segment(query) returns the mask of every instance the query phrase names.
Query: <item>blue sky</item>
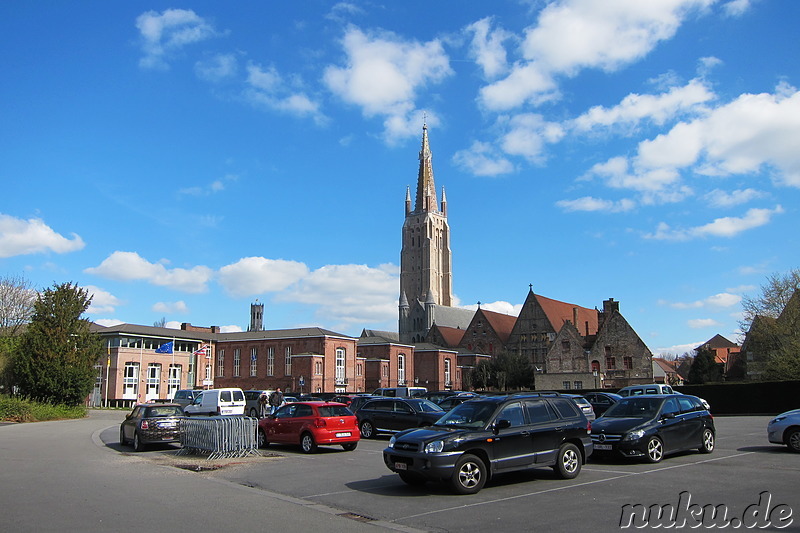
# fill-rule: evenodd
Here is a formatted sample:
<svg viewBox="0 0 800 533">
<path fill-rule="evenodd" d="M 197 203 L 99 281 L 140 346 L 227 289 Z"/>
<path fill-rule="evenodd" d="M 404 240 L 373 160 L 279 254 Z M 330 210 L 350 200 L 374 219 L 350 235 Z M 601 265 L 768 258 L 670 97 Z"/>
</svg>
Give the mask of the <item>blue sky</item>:
<svg viewBox="0 0 800 533">
<path fill-rule="evenodd" d="M 742 296 L 755 294 L 768 275 L 798 267 L 798 200 L 800 185 L 800 105 L 797 30 L 800 3 L 793 0 L 563 0 L 559 1 L 241 2 L 232 7 L 215 2 L 0 2 L 0 127 L 2 198 L 0 205 L 0 275 L 23 275 L 38 288 L 72 280 L 95 294 L 89 317 L 102 324 L 151 324 L 163 317 L 171 324 L 219 325 L 232 332 L 248 326 L 250 302 L 264 302 L 266 327 L 272 329 L 316 325 L 355 336 L 364 328 L 396 330 L 400 242 L 406 186 L 415 186 L 423 116 L 427 120 L 437 186 L 446 188 L 452 240 L 454 291 L 460 305 L 517 314 L 531 284 L 538 294 L 587 307 L 600 307 L 606 298 L 618 299 L 623 313 L 653 352 L 683 353 L 718 333 L 736 341 Z"/>
</svg>

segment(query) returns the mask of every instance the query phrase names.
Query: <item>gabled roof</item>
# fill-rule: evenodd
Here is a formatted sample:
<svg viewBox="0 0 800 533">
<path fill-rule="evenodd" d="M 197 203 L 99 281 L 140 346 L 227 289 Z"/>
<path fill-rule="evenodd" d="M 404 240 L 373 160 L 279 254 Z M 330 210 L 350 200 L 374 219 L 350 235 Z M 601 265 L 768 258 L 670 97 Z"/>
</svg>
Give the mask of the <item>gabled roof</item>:
<svg viewBox="0 0 800 533">
<path fill-rule="evenodd" d="M 516 316 L 499 313 L 482 309 L 478 309 L 478 313 L 481 313 L 503 343 L 507 342 L 511 332 L 516 322 L 517 318 Z"/>
<path fill-rule="evenodd" d="M 456 347 L 462 341 L 465 330 L 459 328 L 455 328 L 434 324 L 434 326 L 443 338 L 447 346 Z"/>
<path fill-rule="evenodd" d="M 698 347 L 702 347 L 707 346 L 712 349 L 721 348 L 731 348 L 738 347 L 738 345 L 724 337 L 718 334 L 713 337 Z"/>
<path fill-rule="evenodd" d="M 360 336 L 361 338 L 372 337 L 381 337 L 388 340 L 392 341 L 399 342 L 399 333 L 390 331 L 384 331 L 368 329 L 364 328 Z"/>
<path fill-rule="evenodd" d="M 597 333 L 598 327 L 598 311 L 595 309 L 590 309 L 564 302 L 548 298 L 535 293 L 535 297 L 539 305 L 545 313 L 551 324 L 556 331 L 560 330 L 565 321 L 573 322 L 575 326 L 582 335 L 593 335 Z M 585 327 L 588 322 L 588 333 Z"/>
<path fill-rule="evenodd" d="M 664 372 L 673 373 L 678 373 L 678 366 L 675 361 L 672 361 L 661 358 L 654 357 L 653 362 L 657 364 Z"/>
</svg>

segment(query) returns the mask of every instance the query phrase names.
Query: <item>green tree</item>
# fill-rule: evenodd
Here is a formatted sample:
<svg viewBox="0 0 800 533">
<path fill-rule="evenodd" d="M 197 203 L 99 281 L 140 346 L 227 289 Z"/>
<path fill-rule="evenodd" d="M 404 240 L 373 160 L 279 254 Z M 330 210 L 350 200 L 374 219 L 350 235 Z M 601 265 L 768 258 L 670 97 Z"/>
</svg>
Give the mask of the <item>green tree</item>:
<svg viewBox="0 0 800 533">
<path fill-rule="evenodd" d="M 701 384 L 709 382 L 715 382 L 722 381 L 723 366 L 721 363 L 717 363 L 715 353 L 711 350 L 701 348 L 697 349 L 695 357 L 688 374 L 688 382 L 691 384 Z"/>
<path fill-rule="evenodd" d="M 94 367 L 103 353 L 102 341 L 97 334 L 90 332 L 90 322 L 81 316 L 91 304 L 91 298 L 86 290 L 70 283 L 63 283 L 44 290 L 35 302 L 33 316 L 14 353 L 12 370 L 14 382 L 22 395 L 38 401 L 76 405 L 83 403 L 92 389 L 95 377 Z"/>
</svg>

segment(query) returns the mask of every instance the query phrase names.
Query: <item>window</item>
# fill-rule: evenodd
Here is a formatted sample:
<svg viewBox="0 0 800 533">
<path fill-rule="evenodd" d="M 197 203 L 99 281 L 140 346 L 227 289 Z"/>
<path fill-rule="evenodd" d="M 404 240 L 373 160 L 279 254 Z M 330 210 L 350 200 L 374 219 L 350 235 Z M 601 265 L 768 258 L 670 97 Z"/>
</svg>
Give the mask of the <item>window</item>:
<svg viewBox="0 0 800 533">
<path fill-rule="evenodd" d="M 316 361 L 315 364 L 315 374 L 320 375 L 322 375 L 323 371 L 323 363 L 320 361 Z"/>
<path fill-rule="evenodd" d="M 356 367 L 357 376 L 362 376 L 363 374 L 363 367 L 362 363 L 358 363 L 356 366 Z"/>
<path fill-rule="evenodd" d="M 343 384 L 346 382 L 345 355 L 345 348 L 337 348 L 335 355 L 335 380 L 336 384 Z"/>
<path fill-rule="evenodd" d="M 611 356 L 607 356 L 606 359 L 606 365 L 607 369 L 614 369 L 616 368 L 616 364 L 615 357 Z"/>
<path fill-rule="evenodd" d="M 598 360 L 593 360 L 591 363 L 591 369 L 593 373 L 597 373 L 600 372 L 600 364 Z"/>
<path fill-rule="evenodd" d="M 561 343 L 562 347 L 562 352 L 564 353 L 568 353 L 570 350 L 570 341 L 566 339 L 564 341 L 563 339 Z"/>
<path fill-rule="evenodd" d="M 633 361 L 632 357 L 628 356 L 624 356 L 623 359 L 623 368 L 626 370 L 632 370 L 633 368 Z"/>
<path fill-rule="evenodd" d="M 126 362 L 124 367 L 123 390 L 123 399 L 136 399 L 138 394 L 139 372 L 139 362 Z"/>
<path fill-rule="evenodd" d="M 382 365 L 382 376 L 384 377 L 388 377 L 389 373 L 388 372 L 388 365 Z"/>
<path fill-rule="evenodd" d="M 147 373 L 146 392 L 146 400 L 158 398 L 160 391 L 161 365 L 156 363 L 152 363 L 148 365 Z"/>
<path fill-rule="evenodd" d="M 444 372 L 445 386 L 451 386 L 451 360 L 448 358 L 444 360 Z"/>
<path fill-rule="evenodd" d="M 290 345 L 285 348 L 285 375 L 291 375 L 292 371 L 292 349 Z"/>
<path fill-rule="evenodd" d="M 240 375 L 241 353 L 239 348 L 234 349 L 233 376 L 238 378 Z"/>
<path fill-rule="evenodd" d="M 250 367 L 250 377 L 257 377 L 257 348 L 253 347 L 251 348 Z"/>
<path fill-rule="evenodd" d="M 218 365 L 217 376 L 222 378 L 224 375 L 224 370 L 225 350 L 221 349 L 217 351 L 217 361 Z"/>
<path fill-rule="evenodd" d="M 562 389 L 567 390 L 571 389 L 571 385 L 570 381 L 563 381 L 562 384 Z"/>
<path fill-rule="evenodd" d="M 275 360 L 274 353 L 274 347 L 267 347 L 267 376 L 274 376 L 274 364 Z"/>
<path fill-rule="evenodd" d="M 521 404 L 518 402 L 514 402 L 504 407 L 497 417 L 498 420 L 507 420 L 511 423 L 511 427 L 520 426 L 524 425 L 525 423 L 524 417 Z"/>
<path fill-rule="evenodd" d="M 169 366 L 168 387 L 167 395 L 169 398 L 173 398 L 176 391 L 180 389 L 181 375 L 181 365 L 173 364 Z"/>
<path fill-rule="evenodd" d="M 405 383 L 405 354 L 398 354 L 398 360 L 397 364 L 398 368 L 398 386 Z"/>
<path fill-rule="evenodd" d="M 583 382 L 581 381 L 574 381 L 573 386 L 574 384 L 574 389 L 581 390 L 579 389 L 583 389 Z"/>
<path fill-rule="evenodd" d="M 205 367 L 205 380 L 209 381 L 212 380 L 212 365 L 210 364 L 206 364 Z"/>
</svg>

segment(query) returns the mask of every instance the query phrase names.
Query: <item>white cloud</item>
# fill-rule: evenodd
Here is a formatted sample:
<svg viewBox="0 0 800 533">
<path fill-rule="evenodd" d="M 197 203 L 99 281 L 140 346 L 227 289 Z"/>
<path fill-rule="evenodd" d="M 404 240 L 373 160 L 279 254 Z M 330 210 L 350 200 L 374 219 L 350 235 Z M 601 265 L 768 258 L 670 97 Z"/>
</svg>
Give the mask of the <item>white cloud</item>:
<svg viewBox="0 0 800 533">
<path fill-rule="evenodd" d="M 596 128 L 609 128 L 616 125 L 633 126 L 644 120 L 649 120 L 658 125 L 662 125 L 668 120 L 681 113 L 696 111 L 699 106 L 713 99 L 715 95 L 703 81 L 696 79 L 681 87 L 672 87 L 666 92 L 656 95 L 646 94 L 642 95 L 633 93 L 625 97 L 618 105 L 608 108 L 601 106 L 594 106 L 571 122 L 577 131 L 589 131 Z"/>
<path fill-rule="evenodd" d="M 770 222 L 772 216 L 785 212 L 780 205 L 773 209 L 758 209 L 754 208 L 747 211 L 743 217 L 728 217 L 718 218 L 707 224 L 687 229 L 673 229 L 667 224 L 663 222 L 658 225 L 656 232 L 644 235 L 647 239 L 682 241 L 704 237 L 733 237 L 744 231 L 765 225 Z"/>
<path fill-rule="evenodd" d="M 140 60 L 140 66 L 144 68 L 168 68 L 167 58 L 180 50 L 185 46 L 211 38 L 218 34 L 211 24 L 191 10 L 177 9 L 167 9 L 160 14 L 155 11 L 149 11 L 136 18 L 136 26 L 139 30 L 142 41 L 142 48 L 144 55 Z"/>
<path fill-rule="evenodd" d="M 92 321 L 99 325 L 106 327 L 112 327 L 118 325 L 124 324 L 125 322 L 118 319 L 97 319 Z"/>
<path fill-rule="evenodd" d="M 681 356 L 686 353 L 692 354 L 695 349 L 705 341 L 697 341 L 697 342 L 675 345 L 668 347 L 656 348 L 652 350 L 655 356 L 674 355 Z"/>
<path fill-rule="evenodd" d="M 261 257 L 246 257 L 235 263 L 222 267 L 219 272 L 219 282 L 229 294 L 240 297 L 245 296 L 253 296 L 271 292 L 283 291 L 288 287 L 304 278 L 308 275 L 308 269 L 305 264 L 294 261 L 268 259 Z"/>
<path fill-rule="evenodd" d="M 494 78 L 506 71 L 508 67 L 506 51 L 502 43 L 511 38 L 511 34 L 501 29 L 491 30 L 491 18 L 487 17 L 467 26 L 466 32 L 473 34 L 470 46 L 470 56 L 474 58 L 483 71 L 484 76 L 488 78 Z"/>
<path fill-rule="evenodd" d="M 110 314 L 115 312 L 116 307 L 122 304 L 123 302 L 115 296 L 109 292 L 92 285 L 88 285 L 83 287 L 91 298 L 91 303 L 86 312 L 90 314 Z"/>
<path fill-rule="evenodd" d="M 201 79 L 212 82 L 218 82 L 235 77 L 238 71 L 238 62 L 235 54 L 216 54 L 208 58 L 197 62 L 194 67 L 196 75 Z"/>
<path fill-rule="evenodd" d="M 499 141 L 504 152 L 510 155 L 521 156 L 533 162 L 539 162 L 543 160 L 544 145 L 555 143 L 561 140 L 565 133 L 560 124 L 545 121 L 541 115 L 530 113 L 515 115 L 507 122 L 508 130 Z"/>
<path fill-rule="evenodd" d="M 175 302 L 157 302 L 151 307 L 154 312 L 169 314 L 182 313 L 188 312 L 188 307 L 184 301 L 180 300 Z"/>
<path fill-rule="evenodd" d="M 246 99 L 254 105 L 271 110 L 282 112 L 299 117 L 310 117 L 318 124 L 324 124 L 328 118 L 322 113 L 319 103 L 305 93 L 299 86 L 298 78 L 293 78 L 291 83 L 284 80 L 275 68 L 271 66 L 265 68 L 259 65 L 252 64 L 247 67 L 248 76 L 244 93 Z"/>
<path fill-rule="evenodd" d="M 514 304 L 504 301 L 495 301 L 497 302 L 485 303 L 481 302 L 480 307 L 481 309 L 513 316 L 518 316 L 524 304 Z M 477 311 L 478 307 L 478 304 L 471 304 L 473 305 L 458 306 L 462 308 Z"/>
<path fill-rule="evenodd" d="M 53 252 L 61 254 L 83 249 L 85 244 L 81 237 L 74 233 L 71 234 L 71 238 L 67 238 L 56 232 L 40 219 L 33 218 L 25 220 L 8 215 L 0 214 L 0 258 L 38 253 Z"/>
<path fill-rule="evenodd" d="M 681 309 L 704 308 L 712 308 L 719 309 L 732 307 L 738 305 L 741 301 L 741 296 L 727 292 L 713 295 L 705 299 L 687 303 L 677 302 L 669 304 L 672 308 Z"/>
<path fill-rule="evenodd" d="M 700 329 L 714 327 L 719 327 L 723 326 L 723 324 L 713 319 L 707 318 L 705 319 L 692 319 L 687 321 L 687 326 L 693 329 Z"/>
<path fill-rule="evenodd" d="M 703 196 L 711 207 L 732 207 L 747 203 L 752 200 L 762 198 L 766 196 L 765 192 L 758 191 L 754 189 L 749 188 L 734 190 L 729 193 L 718 189 L 711 191 Z"/>
<path fill-rule="evenodd" d="M 500 154 L 489 144 L 476 141 L 468 149 L 457 151 L 453 157 L 453 161 L 456 166 L 477 176 L 495 176 L 510 173 L 514 171 L 514 165 L 506 158 Z"/>
<path fill-rule="evenodd" d="M 573 76 L 586 67 L 613 71 L 644 57 L 660 42 L 673 36 L 682 22 L 693 10 L 710 5 L 715 0 L 677 0 L 661 1 L 621 0 L 563 0 L 548 4 L 540 13 L 536 24 L 527 29 L 521 50 L 524 60 L 516 63 L 508 77 L 481 90 L 481 99 L 488 108 L 497 110 L 513 108 L 527 102 L 539 103 L 543 95 L 555 93 L 554 77 L 558 75 Z"/>
<path fill-rule="evenodd" d="M 224 191 L 228 183 L 237 181 L 240 178 L 234 174 L 226 174 L 223 178 L 215 180 L 207 185 L 189 187 L 178 190 L 181 195 L 197 196 L 206 196 Z"/>
<path fill-rule="evenodd" d="M 220 332 L 223 333 L 229 333 L 242 332 L 243 330 L 240 326 L 234 325 L 229 325 L 225 326 L 221 326 L 220 328 Z"/>
<path fill-rule="evenodd" d="M 377 268 L 352 264 L 350 265 L 328 265 L 315 270 L 286 292 L 277 296 L 275 301 L 294 302 L 319 306 L 316 315 L 327 322 L 334 320 L 351 325 L 396 320 L 399 276 L 399 269 L 394 265 L 382 265 Z"/>
<path fill-rule="evenodd" d="M 437 40 L 421 43 L 414 41 L 406 41 L 391 32 L 367 33 L 351 25 L 345 32 L 342 43 L 346 57 L 346 66 L 330 66 L 325 69 L 324 80 L 330 90 L 344 101 L 359 106 L 366 117 L 385 116 L 386 138 L 391 142 L 399 136 L 403 137 L 418 134 L 419 122 L 412 130 L 406 125 L 416 109 L 415 99 L 419 90 L 430 84 L 439 83 L 453 73 L 441 43 Z"/>
<path fill-rule="evenodd" d="M 587 196 L 573 200 L 561 200 L 556 202 L 556 205 L 567 212 L 574 212 L 578 211 L 589 212 L 600 212 L 613 213 L 626 212 L 635 208 L 635 202 L 629 199 L 623 199 L 616 201 L 606 200 Z"/>
<path fill-rule="evenodd" d="M 98 266 L 85 269 L 84 272 L 110 279 L 124 281 L 144 280 L 154 285 L 168 287 L 175 290 L 193 293 L 203 292 L 207 290 L 207 284 L 213 274 L 212 270 L 204 266 L 196 266 L 190 269 L 178 268 L 168 269 L 161 263 L 151 263 L 134 252 L 115 251 Z"/>
<path fill-rule="evenodd" d="M 723 13 L 728 16 L 735 17 L 740 16 L 750 9 L 751 5 L 751 0 L 731 0 L 722 6 Z"/>
</svg>

